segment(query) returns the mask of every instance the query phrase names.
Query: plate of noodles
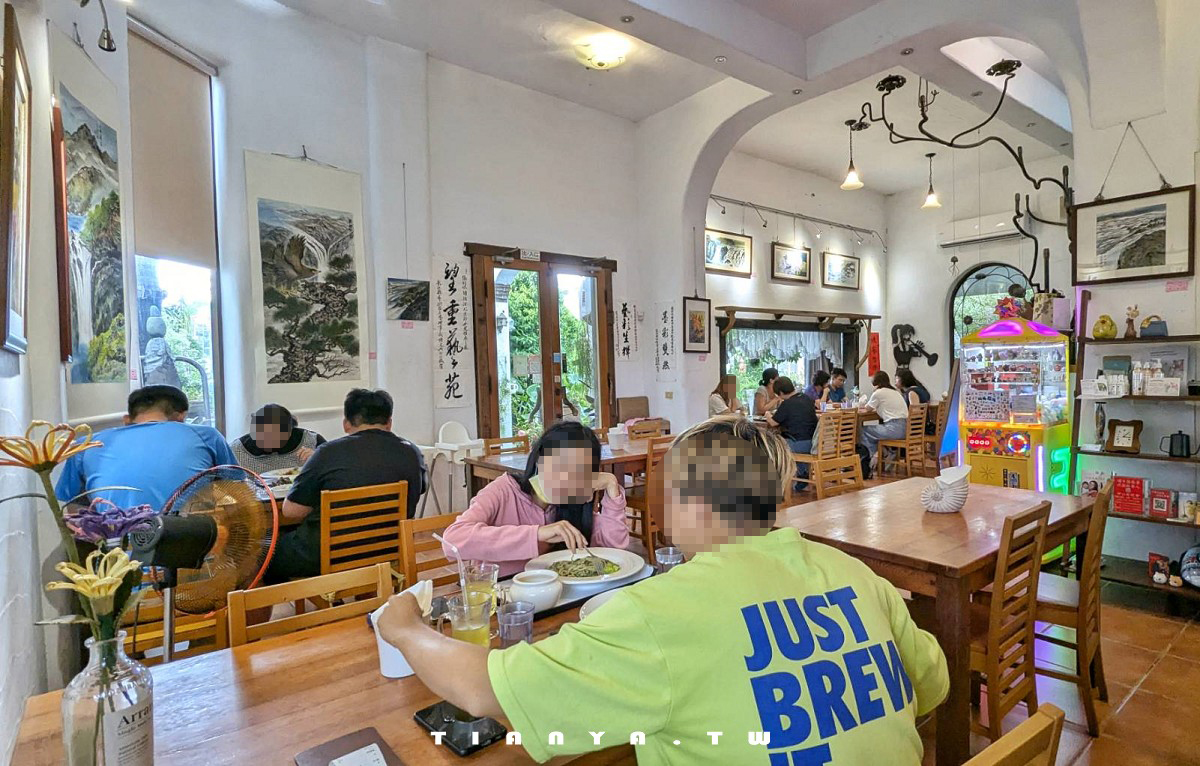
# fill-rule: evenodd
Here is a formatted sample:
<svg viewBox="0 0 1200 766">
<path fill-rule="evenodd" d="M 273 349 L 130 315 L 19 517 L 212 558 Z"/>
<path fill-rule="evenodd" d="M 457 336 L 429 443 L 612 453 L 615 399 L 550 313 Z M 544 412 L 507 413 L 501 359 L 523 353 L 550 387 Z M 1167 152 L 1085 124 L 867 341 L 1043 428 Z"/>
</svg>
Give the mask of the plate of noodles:
<svg viewBox="0 0 1200 766">
<path fill-rule="evenodd" d="M 564 584 L 579 584 L 621 580 L 640 572 L 645 565 L 645 561 L 638 555 L 626 550 L 611 548 L 590 546 L 591 554 L 599 561 L 603 573 L 597 575 L 588 553 L 582 550 L 574 553 L 567 550 L 556 551 L 539 556 L 529 561 L 525 567 L 526 571 L 537 569 L 548 569 L 557 573 Z"/>
</svg>

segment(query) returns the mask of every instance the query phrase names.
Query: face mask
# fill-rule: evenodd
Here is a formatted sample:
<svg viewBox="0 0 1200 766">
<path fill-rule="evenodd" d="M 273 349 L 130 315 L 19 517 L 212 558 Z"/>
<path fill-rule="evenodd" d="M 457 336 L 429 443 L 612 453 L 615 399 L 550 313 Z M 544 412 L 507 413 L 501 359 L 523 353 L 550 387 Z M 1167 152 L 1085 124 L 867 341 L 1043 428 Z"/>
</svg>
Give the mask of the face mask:
<svg viewBox="0 0 1200 766">
<path fill-rule="evenodd" d="M 531 488 L 538 499 L 543 503 L 550 505 L 551 503 L 544 493 L 540 475 L 534 475 L 529 481 Z"/>
</svg>

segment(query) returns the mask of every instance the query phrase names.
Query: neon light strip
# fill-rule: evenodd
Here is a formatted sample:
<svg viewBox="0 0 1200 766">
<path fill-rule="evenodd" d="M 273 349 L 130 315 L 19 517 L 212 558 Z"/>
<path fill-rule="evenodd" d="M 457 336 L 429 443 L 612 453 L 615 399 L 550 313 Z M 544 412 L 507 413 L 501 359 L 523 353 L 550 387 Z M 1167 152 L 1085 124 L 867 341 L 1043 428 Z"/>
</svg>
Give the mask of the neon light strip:
<svg viewBox="0 0 1200 766">
<path fill-rule="evenodd" d="M 1045 492 L 1045 476 L 1044 453 L 1044 445 L 1039 445 L 1036 452 L 1037 466 L 1036 465 L 1037 477 L 1037 490 L 1040 492 Z"/>
</svg>

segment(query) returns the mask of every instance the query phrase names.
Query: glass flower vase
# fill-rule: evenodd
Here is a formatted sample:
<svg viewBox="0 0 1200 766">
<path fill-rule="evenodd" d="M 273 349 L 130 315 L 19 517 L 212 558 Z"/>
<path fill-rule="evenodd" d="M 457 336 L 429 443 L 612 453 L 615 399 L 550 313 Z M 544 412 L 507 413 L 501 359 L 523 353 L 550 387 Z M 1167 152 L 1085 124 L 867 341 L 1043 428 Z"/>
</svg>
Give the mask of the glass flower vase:
<svg viewBox="0 0 1200 766">
<path fill-rule="evenodd" d="M 90 654 L 88 664 L 64 690 L 61 706 L 66 763 L 70 766 L 152 766 L 154 762 L 152 680 L 149 670 L 126 655 L 123 647 L 125 632 L 119 632 L 116 638 L 105 640 L 87 639 L 86 644 Z"/>
</svg>

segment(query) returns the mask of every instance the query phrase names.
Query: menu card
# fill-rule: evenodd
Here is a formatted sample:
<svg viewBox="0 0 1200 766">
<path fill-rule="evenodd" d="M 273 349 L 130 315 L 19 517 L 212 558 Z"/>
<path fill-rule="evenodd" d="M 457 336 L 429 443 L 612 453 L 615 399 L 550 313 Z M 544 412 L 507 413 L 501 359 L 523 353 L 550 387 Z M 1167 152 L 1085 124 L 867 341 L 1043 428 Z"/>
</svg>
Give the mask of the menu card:
<svg viewBox="0 0 1200 766">
<path fill-rule="evenodd" d="M 1145 501 L 1148 489 L 1148 482 L 1145 478 L 1117 476 L 1113 480 L 1113 501 L 1112 508 L 1114 512 L 1133 515 L 1145 515 Z"/>
<path fill-rule="evenodd" d="M 302 752 L 295 756 L 295 766 L 404 766 L 404 764 L 382 738 L 374 727 L 369 727 L 330 741 L 319 746 Z"/>
</svg>

